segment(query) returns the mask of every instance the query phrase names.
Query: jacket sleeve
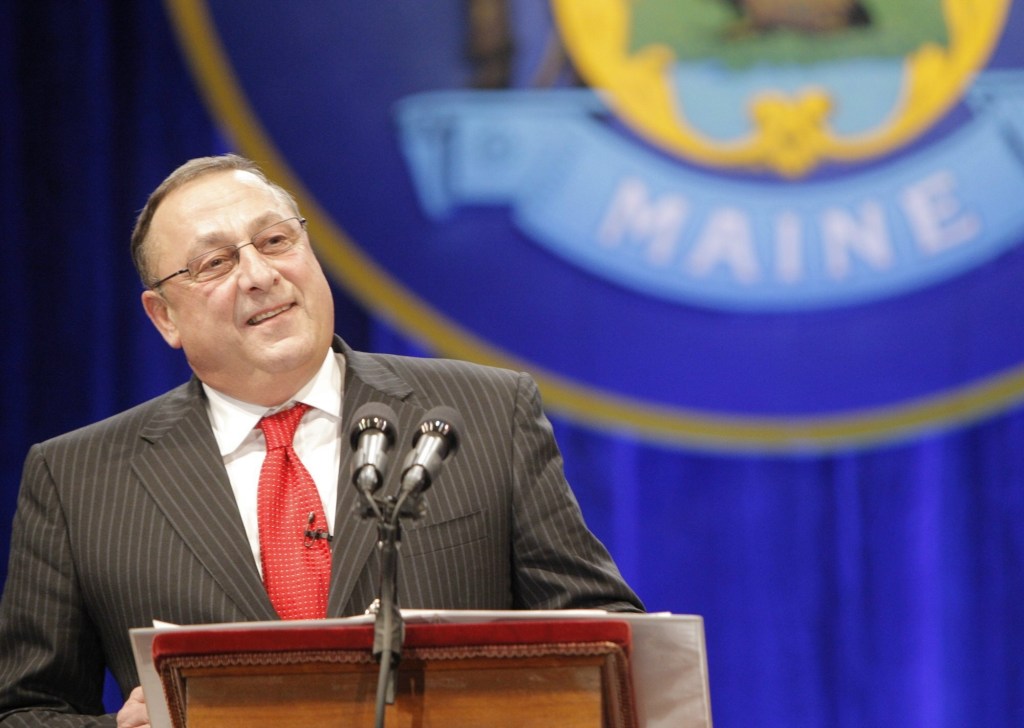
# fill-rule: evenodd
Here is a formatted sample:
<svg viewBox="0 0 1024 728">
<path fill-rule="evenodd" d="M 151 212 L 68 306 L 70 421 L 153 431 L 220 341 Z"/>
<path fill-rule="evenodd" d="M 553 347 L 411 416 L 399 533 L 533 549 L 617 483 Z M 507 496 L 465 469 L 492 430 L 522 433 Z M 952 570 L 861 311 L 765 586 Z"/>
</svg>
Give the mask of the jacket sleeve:
<svg viewBox="0 0 1024 728">
<path fill-rule="evenodd" d="M 532 609 L 597 608 L 613 611 L 643 611 L 643 604 L 624 581 L 607 550 L 586 526 L 579 506 L 564 476 L 562 459 L 549 421 L 543 413 L 538 388 L 528 375 L 520 373 L 515 400 L 512 452 L 513 466 L 513 590 L 517 608 Z"/>
<path fill-rule="evenodd" d="M 102 646 L 82 600 L 62 506 L 39 444 L 27 456 L 13 525 L 8 575 L 0 604 L 0 726 L 115 726 L 115 716 L 102 714 L 104 667 Z"/>
</svg>

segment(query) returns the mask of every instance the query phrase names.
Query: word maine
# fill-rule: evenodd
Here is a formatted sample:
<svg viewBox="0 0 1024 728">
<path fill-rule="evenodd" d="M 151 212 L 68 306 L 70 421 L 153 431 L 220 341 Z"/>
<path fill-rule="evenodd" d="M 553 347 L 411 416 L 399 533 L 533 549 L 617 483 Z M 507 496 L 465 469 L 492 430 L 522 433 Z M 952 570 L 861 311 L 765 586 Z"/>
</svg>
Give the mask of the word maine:
<svg viewBox="0 0 1024 728">
<path fill-rule="evenodd" d="M 982 216 L 961 198 L 954 173 L 942 170 L 904 184 L 859 188 L 854 196 L 848 186 L 839 200 L 834 187 L 829 194 L 823 186 L 754 192 L 738 187 L 655 194 L 641 178 L 625 177 L 616 184 L 586 251 L 576 251 L 607 272 L 614 266 L 630 284 L 674 297 L 746 295 L 830 297 L 842 286 L 876 295 L 886 288 L 906 288 L 919 278 L 933 279 L 942 267 L 957 267 L 957 257 L 974 257 L 968 251 L 983 234 Z"/>
</svg>

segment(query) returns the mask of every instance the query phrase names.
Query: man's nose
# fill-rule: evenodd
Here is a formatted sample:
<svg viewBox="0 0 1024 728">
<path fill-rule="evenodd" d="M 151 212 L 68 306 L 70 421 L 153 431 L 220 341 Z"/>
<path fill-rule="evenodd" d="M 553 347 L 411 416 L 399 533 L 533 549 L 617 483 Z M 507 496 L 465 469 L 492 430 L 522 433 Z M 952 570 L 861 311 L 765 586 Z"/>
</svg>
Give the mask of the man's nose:
<svg viewBox="0 0 1024 728">
<path fill-rule="evenodd" d="M 249 244 L 238 249 L 239 286 L 245 289 L 263 289 L 272 284 L 277 274 L 276 268 L 253 246 Z"/>
</svg>

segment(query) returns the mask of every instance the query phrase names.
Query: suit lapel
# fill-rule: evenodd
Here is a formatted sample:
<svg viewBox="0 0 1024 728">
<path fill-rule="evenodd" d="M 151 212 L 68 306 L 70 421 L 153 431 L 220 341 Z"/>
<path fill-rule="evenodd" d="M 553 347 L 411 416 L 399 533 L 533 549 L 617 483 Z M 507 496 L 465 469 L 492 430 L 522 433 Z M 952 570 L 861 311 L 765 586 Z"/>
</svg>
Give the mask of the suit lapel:
<svg viewBox="0 0 1024 728">
<path fill-rule="evenodd" d="M 170 523 L 196 555 L 210 575 L 251 620 L 278 619 L 257 571 L 231 487 L 206 413 L 201 384 L 195 379 L 172 393 L 141 434 L 149 445 L 132 463 L 143 484 Z M 345 355 L 344 425 L 343 438 L 347 437 L 350 415 L 367 402 L 380 402 L 392 407 L 398 418 L 399 442 L 394 446 L 385 490 L 396 492 L 401 462 L 410 444 L 407 440 L 426 412 L 414 400 L 412 387 L 371 355 L 354 351 L 336 337 L 334 348 Z M 355 514 L 359 496 L 351 482 L 352 450 L 345 441 L 340 465 L 328 617 L 343 616 L 356 584 L 365 571 L 376 542 L 376 523 L 363 520 Z"/>
<path fill-rule="evenodd" d="M 201 385 L 195 379 L 169 395 L 164 406 L 142 432 L 142 437 L 150 444 L 135 460 L 133 465 L 144 486 L 168 520 L 213 578 L 243 613 L 253 620 L 269 620 L 277 618 L 259 576 L 224 466 L 205 410 Z"/>
<path fill-rule="evenodd" d="M 356 513 L 359 500 L 357 491 L 351 482 L 352 450 L 345 441 L 351 428 L 350 416 L 367 402 L 380 402 L 392 408 L 398 416 L 398 436 L 405 439 L 426 412 L 411 399 L 413 391 L 408 384 L 370 355 L 353 351 L 338 339 L 336 345 L 346 356 L 344 403 L 343 453 L 340 466 L 332 566 L 332 582 L 328 605 L 328 616 L 343 616 L 355 586 L 365 570 L 376 543 L 377 527 L 373 520 L 363 520 Z M 386 492 L 396 492 L 401 462 L 409 443 L 403 440 L 396 443 L 391 453 L 388 477 L 383 488 Z M 367 605 L 353 605 L 357 611 Z M 377 573 L 372 576 L 376 585 Z"/>
</svg>

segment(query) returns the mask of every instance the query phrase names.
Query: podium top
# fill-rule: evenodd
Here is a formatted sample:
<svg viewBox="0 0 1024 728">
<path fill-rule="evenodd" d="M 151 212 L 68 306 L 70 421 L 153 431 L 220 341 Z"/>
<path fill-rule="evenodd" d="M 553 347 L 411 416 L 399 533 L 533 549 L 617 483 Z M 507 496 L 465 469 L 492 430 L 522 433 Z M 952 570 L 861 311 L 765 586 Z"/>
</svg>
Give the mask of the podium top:
<svg viewBox="0 0 1024 728">
<path fill-rule="evenodd" d="M 373 627 L 368 625 L 322 624 L 286 629 L 264 623 L 254 623 L 248 627 L 235 625 L 219 630 L 193 630 L 184 628 L 155 634 L 152 645 L 153 660 L 158 670 L 164 658 L 175 656 L 291 651 L 370 650 L 373 644 Z M 620 620 L 547 620 L 485 622 L 458 624 L 408 624 L 402 648 L 583 642 L 609 642 L 621 646 L 628 656 L 631 648 L 631 629 L 627 622 Z"/>
<path fill-rule="evenodd" d="M 645 728 L 711 728 L 710 695 L 703 621 L 698 615 L 610 613 L 600 610 L 502 611 L 402 610 L 407 629 L 423 623 L 458 624 L 557 620 L 606 620 L 628 623 L 632 632 L 632 668 L 639 725 Z M 281 631 L 320 630 L 334 626 L 372 625 L 373 615 L 362 615 L 350 618 L 303 621 L 252 622 L 186 626 L 167 625 L 130 630 L 132 645 L 153 728 L 170 728 L 171 723 L 153 653 L 155 639 L 164 635 L 193 633 L 202 638 L 213 633 L 233 631 L 244 632 L 259 628 Z"/>
</svg>

